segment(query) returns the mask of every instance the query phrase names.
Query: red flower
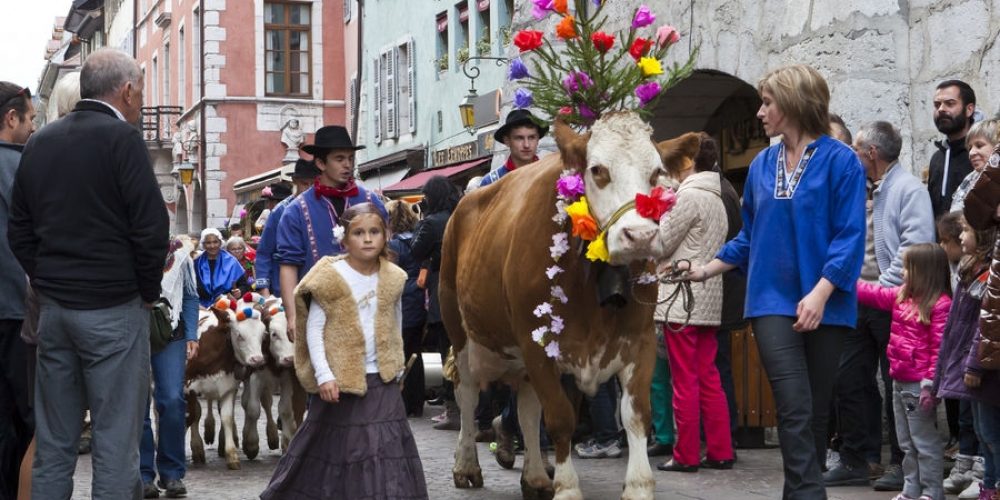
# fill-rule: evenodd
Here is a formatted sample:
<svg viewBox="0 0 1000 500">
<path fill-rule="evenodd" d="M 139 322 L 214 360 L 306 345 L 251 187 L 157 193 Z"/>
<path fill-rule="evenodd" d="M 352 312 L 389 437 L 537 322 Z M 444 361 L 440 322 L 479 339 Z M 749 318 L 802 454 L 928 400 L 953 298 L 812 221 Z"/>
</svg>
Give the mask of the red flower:
<svg viewBox="0 0 1000 500">
<path fill-rule="evenodd" d="M 647 54 L 652 47 L 654 42 L 653 40 L 649 40 L 639 37 L 633 43 L 629 50 L 629 54 L 637 61 Z"/>
<path fill-rule="evenodd" d="M 532 51 L 540 47 L 544 43 L 542 42 L 543 34 L 541 31 L 531 30 L 521 30 L 514 36 L 513 43 L 519 48 L 520 52 Z"/>
<path fill-rule="evenodd" d="M 640 216 L 654 220 L 658 222 L 663 215 L 671 210 L 676 203 L 676 196 L 673 190 L 663 188 L 659 186 L 653 188 L 648 196 L 640 193 L 635 196 L 636 211 Z"/>
<path fill-rule="evenodd" d="M 594 32 L 591 37 L 594 47 L 601 53 L 606 53 L 613 45 L 615 40 L 615 36 L 602 32 Z"/>
</svg>

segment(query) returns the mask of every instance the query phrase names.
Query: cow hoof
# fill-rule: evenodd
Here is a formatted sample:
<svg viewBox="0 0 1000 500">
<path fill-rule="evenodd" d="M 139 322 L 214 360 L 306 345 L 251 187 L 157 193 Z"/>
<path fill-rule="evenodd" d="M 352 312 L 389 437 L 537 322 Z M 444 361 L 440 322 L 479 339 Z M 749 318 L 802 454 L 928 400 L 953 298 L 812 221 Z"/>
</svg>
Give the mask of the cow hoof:
<svg viewBox="0 0 1000 500">
<path fill-rule="evenodd" d="M 558 492 L 555 496 L 553 500 L 583 500 L 582 492 L 578 489 L 567 489 Z"/>
<path fill-rule="evenodd" d="M 203 428 L 203 440 L 205 444 L 210 445 L 215 442 L 215 430 L 214 425 L 210 426 L 206 423 Z"/>
<path fill-rule="evenodd" d="M 267 426 L 267 440 L 268 446 L 270 450 L 274 450 L 278 449 L 279 445 L 279 436 L 277 428 L 273 426 Z"/>
<path fill-rule="evenodd" d="M 482 472 L 480 468 L 477 468 L 470 472 L 459 472 L 457 471 L 453 472 L 454 483 L 456 487 L 460 489 L 473 488 L 483 488 L 483 483 Z"/>
<path fill-rule="evenodd" d="M 206 462 L 206 457 L 204 449 L 198 450 L 192 450 L 192 463 L 199 465 L 204 465 Z"/>
<path fill-rule="evenodd" d="M 534 487 L 529 484 L 522 478 L 521 483 L 522 498 L 525 500 L 554 500 L 554 490 L 551 484 L 544 487 Z"/>
<path fill-rule="evenodd" d="M 244 440 L 244 445 L 243 450 L 248 459 L 252 459 L 256 458 L 259 453 L 259 444 L 251 444 L 246 440 Z"/>
<path fill-rule="evenodd" d="M 239 470 L 241 469 L 241 465 L 239 461 L 238 460 L 234 461 L 228 461 L 227 459 L 227 468 L 230 470 Z"/>
</svg>

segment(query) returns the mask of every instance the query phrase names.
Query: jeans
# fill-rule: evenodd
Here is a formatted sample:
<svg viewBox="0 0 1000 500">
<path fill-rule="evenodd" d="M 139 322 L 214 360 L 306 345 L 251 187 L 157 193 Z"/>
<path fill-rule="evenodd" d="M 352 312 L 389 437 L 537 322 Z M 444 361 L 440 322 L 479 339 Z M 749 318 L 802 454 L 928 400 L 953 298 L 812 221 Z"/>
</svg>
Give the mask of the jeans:
<svg viewBox="0 0 1000 500">
<path fill-rule="evenodd" d="M 983 484 L 988 488 L 1000 488 L 1000 406 L 978 401 L 972 401 L 972 407 L 976 429 L 983 450 L 984 464 Z"/>
<path fill-rule="evenodd" d="M 830 375 L 836 372 L 844 336 L 851 329 L 839 326 L 822 325 L 816 330 L 804 333 L 796 332 L 792 328 L 796 318 L 781 316 L 765 316 L 752 319 L 753 331 L 757 341 L 759 353 L 773 392 L 777 409 L 779 438 L 784 470 L 784 483 L 783 500 L 814 500 L 827 498 L 821 472 L 821 462 L 825 460 L 827 419 L 834 378 Z"/>
<path fill-rule="evenodd" d="M 657 357 L 651 385 L 651 399 L 652 421 L 654 432 L 653 438 L 657 444 L 670 445 L 675 444 L 674 424 L 672 402 L 672 389 L 669 362 L 665 359 Z"/>
<path fill-rule="evenodd" d="M 942 477 L 943 446 L 936 429 L 936 411 L 926 412 L 920 408 L 919 399 L 921 390 L 919 382 L 906 382 L 894 381 L 892 387 L 892 397 L 894 406 L 896 431 L 904 457 L 902 463 L 904 478 L 903 494 L 910 498 L 917 498 L 925 495 L 935 500 L 944 500 L 943 482 Z"/>
<path fill-rule="evenodd" d="M 732 332 L 729 330 L 719 330 L 716 335 L 718 347 L 715 362 L 720 378 L 723 391 L 726 396 L 729 414 L 731 435 L 735 447 L 735 436 L 738 425 L 738 420 L 737 403 L 735 397 L 735 389 L 732 371 L 732 345 L 731 340 Z"/>
<path fill-rule="evenodd" d="M 148 403 L 150 380 L 149 310 L 143 307 L 138 297 L 124 304 L 96 310 L 75 310 L 66 308 L 40 295 L 39 337 L 35 388 L 36 451 L 32 474 L 32 499 L 65 499 L 71 496 L 84 408 L 89 405 L 93 421 L 92 461 L 93 465 L 92 498 L 96 500 L 142 498 L 142 485 L 139 470 L 139 445 L 143 427 L 143 416 Z"/>
<path fill-rule="evenodd" d="M 169 342 L 163 350 L 151 357 L 151 363 L 154 388 L 152 395 L 158 417 L 157 434 L 155 445 L 147 401 L 144 422 L 143 434 L 140 445 L 140 473 L 144 483 L 152 483 L 158 474 L 162 481 L 181 479 L 185 476 L 185 426 L 186 402 L 183 392 L 186 356 L 186 341 L 181 339 Z"/>
<path fill-rule="evenodd" d="M 0 323 L 0 500 L 13 500 L 16 496 L 18 488 L 20 464 L 34 433 L 34 421 L 30 404 L 28 400 L 27 359 L 29 351 L 27 344 L 20 337 L 21 320 L 2 319 Z"/>
<path fill-rule="evenodd" d="M 620 429 L 616 417 L 616 411 L 618 399 L 617 392 L 617 383 L 615 379 L 610 379 L 604 383 L 599 385 L 597 391 L 593 397 L 587 397 L 593 427 L 592 438 L 601 444 L 618 438 Z"/>
<path fill-rule="evenodd" d="M 974 426 L 974 416 L 972 408 L 972 402 L 968 400 L 959 400 L 958 427 L 959 431 L 958 435 L 959 453 L 970 456 L 979 456 L 981 452 L 984 448 L 977 438 L 977 432 Z"/>
<path fill-rule="evenodd" d="M 836 375 L 837 418 L 841 440 L 840 452 L 842 463 L 855 468 L 866 467 L 868 462 L 881 463 L 882 414 L 883 408 L 890 424 L 894 422 L 891 392 L 892 382 L 889 378 L 886 354 L 891 318 L 890 312 L 859 305 L 857 328 L 848 332 L 844 337 L 842 353 Z M 890 463 L 899 464 L 903 460 L 893 423 L 890 427 Z M 885 385 L 887 394 L 884 401 L 879 393 L 875 378 L 880 374 Z"/>
</svg>

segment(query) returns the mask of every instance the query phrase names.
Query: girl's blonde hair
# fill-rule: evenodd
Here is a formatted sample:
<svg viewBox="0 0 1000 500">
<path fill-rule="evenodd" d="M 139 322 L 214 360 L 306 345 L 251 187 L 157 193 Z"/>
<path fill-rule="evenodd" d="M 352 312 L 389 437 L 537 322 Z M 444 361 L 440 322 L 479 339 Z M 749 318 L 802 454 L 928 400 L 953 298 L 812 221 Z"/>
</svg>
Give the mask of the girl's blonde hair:
<svg viewBox="0 0 1000 500">
<path fill-rule="evenodd" d="M 384 237 L 383 247 L 380 251 L 379 256 L 386 259 L 393 260 L 394 256 L 388 246 L 388 242 L 390 234 L 384 215 L 374 204 L 366 202 L 348 207 L 341 216 L 338 222 L 344 229 L 345 233 L 345 241 L 350 231 L 350 227 L 353 221 L 359 217 L 365 215 L 376 215 L 378 219 L 382 229 Z"/>
<path fill-rule="evenodd" d="M 907 275 L 906 281 L 899 291 L 896 302 L 901 304 L 908 299 L 912 300 L 916 306 L 916 311 L 907 312 L 910 317 L 916 312 L 921 324 L 930 324 L 932 309 L 942 295 L 951 295 L 950 267 L 946 253 L 939 245 L 931 243 L 920 243 L 910 247 L 904 252 L 903 264 Z"/>
</svg>

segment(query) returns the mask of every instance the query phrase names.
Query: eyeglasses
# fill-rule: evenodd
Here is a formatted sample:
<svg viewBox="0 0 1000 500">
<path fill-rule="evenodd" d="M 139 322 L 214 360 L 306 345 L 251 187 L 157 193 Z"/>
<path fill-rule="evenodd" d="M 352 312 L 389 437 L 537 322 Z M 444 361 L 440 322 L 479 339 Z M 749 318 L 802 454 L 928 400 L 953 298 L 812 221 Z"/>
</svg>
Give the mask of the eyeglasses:
<svg viewBox="0 0 1000 500">
<path fill-rule="evenodd" d="M 30 99 L 31 95 L 30 91 L 27 87 L 23 87 L 16 93 L 8 98 L 0 105 L 0 109 L 6 107 L 10 102 L 19 97 L 25 97 L 26 99 Z"/>
</svg>

